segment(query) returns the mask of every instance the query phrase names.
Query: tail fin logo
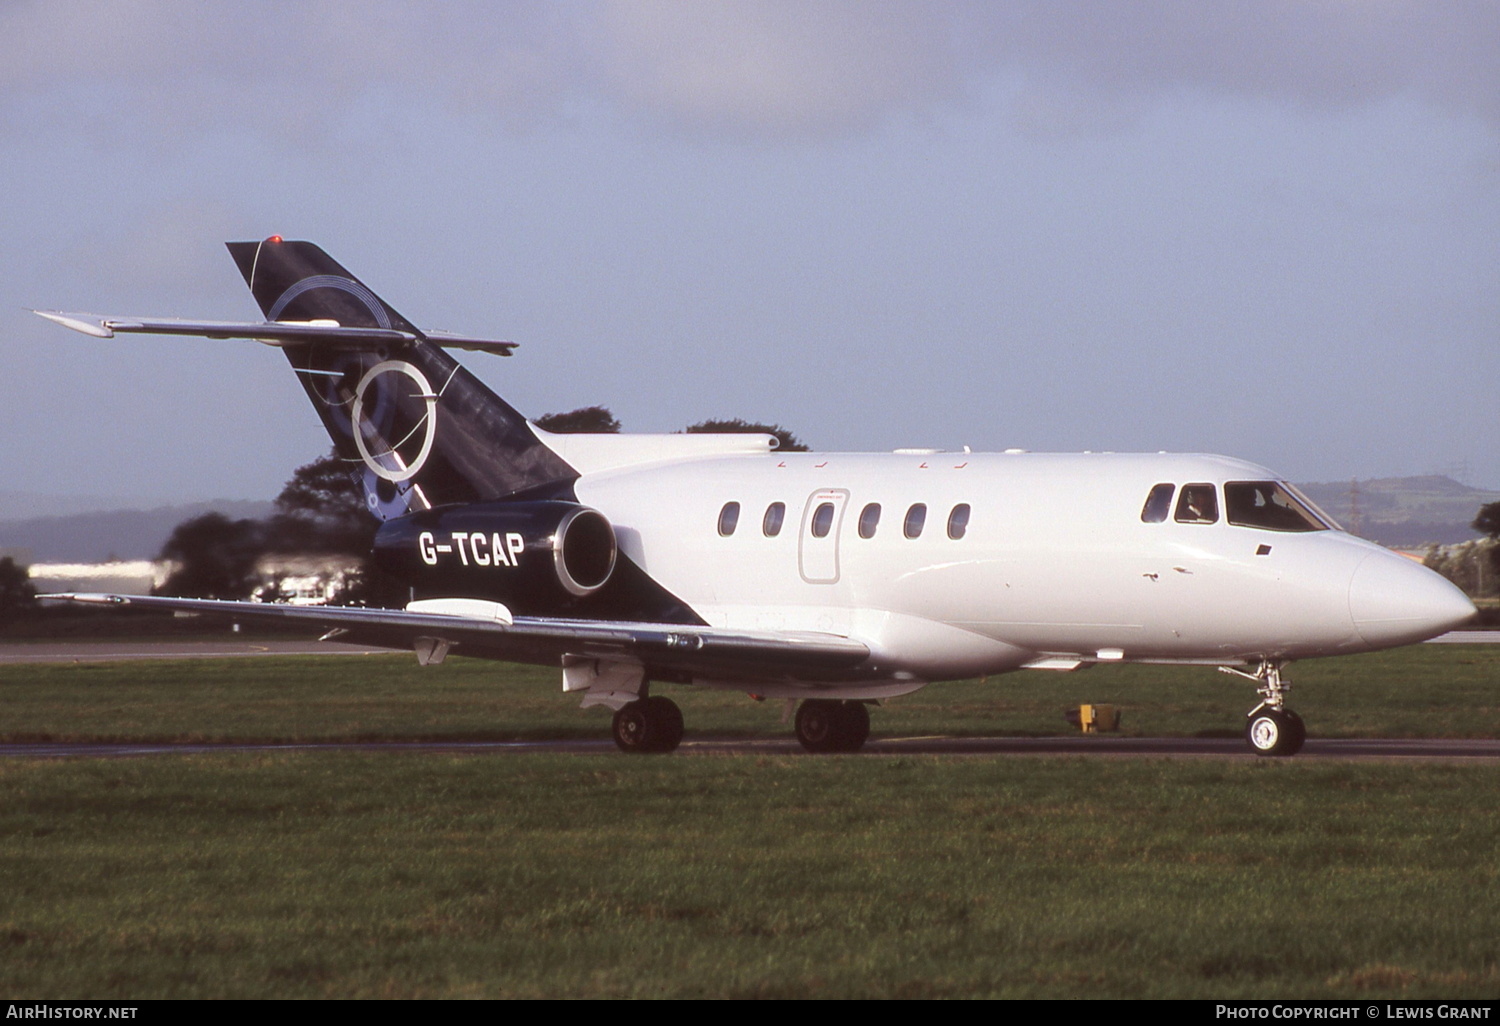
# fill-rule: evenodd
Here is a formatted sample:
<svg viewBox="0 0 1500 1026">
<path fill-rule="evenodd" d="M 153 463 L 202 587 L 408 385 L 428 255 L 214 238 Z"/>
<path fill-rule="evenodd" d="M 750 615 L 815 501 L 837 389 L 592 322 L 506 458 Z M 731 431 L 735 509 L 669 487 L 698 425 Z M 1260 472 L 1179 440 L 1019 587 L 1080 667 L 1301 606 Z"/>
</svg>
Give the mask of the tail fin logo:
<svg viewBox="0 0 1500 1026">
<path fill-rule="evenodd" d="M 391 319 L 379 298 L 370 290 L 360 283 L 347 277 L 330 274 L 319 274 L 303 278 L 286 289 L 268 311 L 268 320 L 277 321 L 291 303 L 306 292 L 317 289 L 329 288 L 346 293 L 358 300 L 366 307 L 378 327 L 389 329 L 393 327 Z"/>
<path fill-rule="evenodd" d="M 363 375 L 355 391 L 351 409 L 354 441 L 364 464 L 378 477 L 393 484 L 412 479 L 423 467 L 431 452 L 435 436 L 437 395 L 421 370 L 406 361 L 389 360 L 375 364 Z M 410 399 L 422 400 L 422 412 L 415 416 Z M 403 396 L 401 390 L 413 386 L 416 391 Z M 397 410 L 408 411 L 405 416 L 397 416 Z M 405 426 L 404 435 L 397 425 Z"/>
</svg>

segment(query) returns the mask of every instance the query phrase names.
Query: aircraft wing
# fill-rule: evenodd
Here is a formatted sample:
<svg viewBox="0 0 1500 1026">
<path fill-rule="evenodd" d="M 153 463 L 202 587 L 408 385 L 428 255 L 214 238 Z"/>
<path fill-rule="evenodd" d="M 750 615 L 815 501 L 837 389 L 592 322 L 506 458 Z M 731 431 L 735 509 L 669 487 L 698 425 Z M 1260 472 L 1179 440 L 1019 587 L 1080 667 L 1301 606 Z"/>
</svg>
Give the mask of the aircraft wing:
<svg viewBox="0 0 1500 1026">
<path fill-rule="evenodd" d="M 491 603 L 471 603 L 476 615 L 458 615 L 416 609 L 396 610 L 102 594 L 59 594 L 39 597 L 47 600 L 188 612 L 250 622 L 302 623 L 343 641 L 416 651 L 422 662 L 437 661 L 450 649 L 457 654 L 558 667 L 564 656 L 637 662 L 651 669 L 719 679 L 780 680 L 838 678 L 869 658 L 870 650 L 864 643 L 839 635 L 810 632 L 753 632 L 692 625 L 522 617 L 510 618 L 504 608 Z M 436 660 L 430 657 L 436 644 L 442 646 Z M 486 607 L 499 615 L 482 615 Z M 467 600 L 440 600 L 461 605 Z"/>
<path fill-rule="evenodd" d="M 233 322 L 113 317 L 94 314 L 34 310 L 39 316 L 93 337 L 112 338 L 118 333 L 136 333 L 189 336 L 219 339 L 251 339 L 278 346 L 290 343 L 313 343 L 359 349 L 382 344 L 394 344 L 422 339 L 437 346 L 487 352 L 508 357 L 518 343 L 483 339 L 443 332 L 433 332 L 420 335 L 410 331 L 387 328 L 341 326 L 335 321 L 307 321 Z"/>
</svg>

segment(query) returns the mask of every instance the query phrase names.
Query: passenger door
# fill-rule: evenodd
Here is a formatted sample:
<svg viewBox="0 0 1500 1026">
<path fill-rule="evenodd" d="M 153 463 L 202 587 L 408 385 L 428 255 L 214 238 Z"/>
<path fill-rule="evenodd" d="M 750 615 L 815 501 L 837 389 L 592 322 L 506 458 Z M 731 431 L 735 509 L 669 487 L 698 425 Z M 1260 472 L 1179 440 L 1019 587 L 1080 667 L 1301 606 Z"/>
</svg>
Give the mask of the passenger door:
<svg viewBox="0 0 1500 1026">
<path fill-rule="evenodd" d="M 838 549 L 843 515 L 850 494 L 844 489 L 822 489 L 813 493 L 806 502 L 799 535 L 799 570 L 804 582 L 822 584 L 838 582 L 840 573 Z"/>
</svg>

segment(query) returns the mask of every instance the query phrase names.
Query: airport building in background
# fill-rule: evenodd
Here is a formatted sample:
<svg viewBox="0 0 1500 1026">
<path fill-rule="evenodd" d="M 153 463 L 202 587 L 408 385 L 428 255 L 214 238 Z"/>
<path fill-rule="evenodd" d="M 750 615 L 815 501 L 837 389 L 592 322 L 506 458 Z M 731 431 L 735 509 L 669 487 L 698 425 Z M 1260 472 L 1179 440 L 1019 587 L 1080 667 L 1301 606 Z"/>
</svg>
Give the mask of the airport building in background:
<svg viewBox="0 0 1500 1026">
<path fill-rule="evenodd" d="M 28 567 L 30 579 L 38 593 L 105 593 L 125 595 L 149 595 L 167 580 L 174 568 L 170 562 L 142 560 L 95 563 L 29 563 L 29 550 L 0 550 L 0 558 L 10 554 L 19 565 Z M 253 600 L 261 600 L 278 585 L 282 601 L 296 605 L 324 605 L 345 585 L 357 564 L 343 557 L 268 557 L 257 566 L 258 573 L 268 582 L 252 595 Z M 25 552 L 26 560 L 15 556 L 17 552 Z"/>
</svg>

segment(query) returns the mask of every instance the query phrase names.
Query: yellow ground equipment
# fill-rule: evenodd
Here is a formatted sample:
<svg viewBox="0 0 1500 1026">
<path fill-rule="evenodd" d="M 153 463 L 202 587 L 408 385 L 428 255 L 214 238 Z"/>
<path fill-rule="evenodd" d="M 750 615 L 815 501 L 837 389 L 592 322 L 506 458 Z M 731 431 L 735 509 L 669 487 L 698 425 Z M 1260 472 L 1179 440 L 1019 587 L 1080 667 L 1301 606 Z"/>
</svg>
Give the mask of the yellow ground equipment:
<svg viewBox="0 0 1500 1026">
<path fill-rule="evenodd" d="M 1120 712 L 1117 706 L 1110 704 L 1086 704 L 1074 709 L 1068 710 L 1066 716 L 1069 722 L 1080 728 L 1083 733 L 1116 732 L 1119 728 Z"/>
</svg>

